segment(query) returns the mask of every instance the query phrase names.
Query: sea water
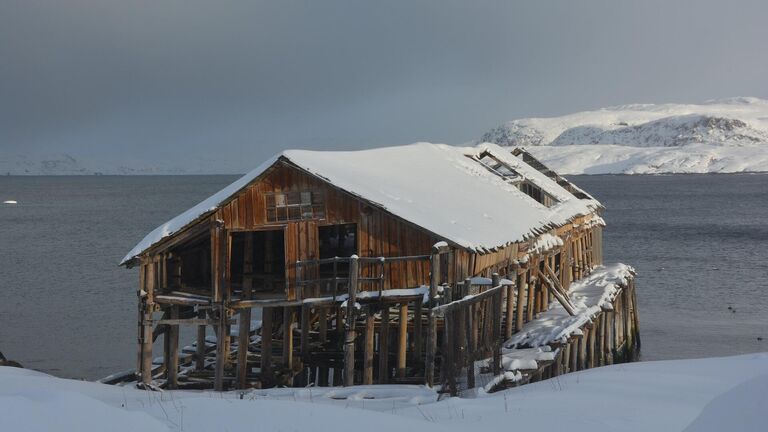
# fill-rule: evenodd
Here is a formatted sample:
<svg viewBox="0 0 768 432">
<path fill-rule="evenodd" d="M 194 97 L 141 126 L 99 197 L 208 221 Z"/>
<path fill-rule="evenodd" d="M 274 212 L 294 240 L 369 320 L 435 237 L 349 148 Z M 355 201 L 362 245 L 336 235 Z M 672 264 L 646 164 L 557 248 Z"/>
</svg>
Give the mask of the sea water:
<svg viewBox="0 0 768 432">
<path fill-rule="evenodd" d="M 0 352 L 26 366 L 64 377 L 95 379 L 136 366 L 138 270 L 118 267 L 120 260 L 147 232 L 235 180 L 236 176 L 68 176 L 0 177 L 0 202 L 11 200 L 18 204 L 0 206 Z M 670 176 L 576 176 L 571 178 L 606 205 L 605 262 L 621 261 L 633 265 L 639 273 L 637 285 L 643 360 L 717 356 L 768 350 L 768 175 L 678 175 Z"/>
</svg>

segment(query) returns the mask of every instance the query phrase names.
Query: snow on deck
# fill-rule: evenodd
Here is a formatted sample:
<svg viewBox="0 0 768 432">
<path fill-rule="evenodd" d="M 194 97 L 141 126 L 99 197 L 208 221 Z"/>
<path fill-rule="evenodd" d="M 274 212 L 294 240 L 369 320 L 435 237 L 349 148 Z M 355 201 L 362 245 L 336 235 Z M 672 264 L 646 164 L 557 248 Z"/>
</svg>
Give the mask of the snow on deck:
<svg viewBox="0 0 768 432">
<path fill-rule="evenodd" d="M 574 217 L 592 213 L 600 204 L 594 200 L 580 200 L 549 178 L 499 146 L 487 143 L 474 147 L 457 147 L 441 144 L 418 143 L 410 145 L 357 151 L 322 151 L 288 150 L 270 159 L 254 170 L 202 202 L 152 231 L 126 255 L 120 264 L 125 264 L 155 244 L 214 211 L 231 197 L 257 178 L 281 158 L 351 194 L 378 205 L 393 214 L 425 229 L 463 248 L 483 252 L 532 237 L 533 230 L 564 224 Z M 548 209 L 472 158 L 486 151 L 510 166 L 523 178 L 538 186 L 559 202 Z"/>
<path fill-rule="evenodd" d="M 506 348 L 534 348 L 543 346 L 553 342 L 565 342 L 570 336 L 578 334 L 583 326 L 592 321 L 593 317 L 601 312 L 603 307 L 612 307 L 612 302 L 622 287 L 635 273 L 633 268 L 624 264 L 613 264 L 596 267 L 590 275 L 570 286 L 569 296 L 575 307 L 575 315 L 571 316 L 562 306 L 559 302 L 550 303 L 549 309 L 539 314 L 537 318 L 525 324 L 520 332 L 515 334 L 502 345 Z"/>
</svg>

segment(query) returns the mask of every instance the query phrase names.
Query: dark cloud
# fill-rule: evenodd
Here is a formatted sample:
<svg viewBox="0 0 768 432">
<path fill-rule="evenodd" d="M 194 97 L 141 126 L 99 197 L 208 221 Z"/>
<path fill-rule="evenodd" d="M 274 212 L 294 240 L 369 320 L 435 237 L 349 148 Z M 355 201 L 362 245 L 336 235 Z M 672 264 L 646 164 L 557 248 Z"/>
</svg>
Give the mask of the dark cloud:
<svg viewBox="0 0 768 432">
<path fill-rule="evenodd" d="M 493 2 L 241 1 L 164 0 L 67 1 L 1 0 L 0 5 L 0 151 L 54 151 L 168 161 L 210 155 L 244 169 L 282 148 L 360 148 L 425 140 L 459 143 L 473 139 L 498 122 L 517 117 L 550 115 L 620 103 L 690 101 L 737 95 L 768 96 L 768 57 L 763 54 L 768 36 L 768 2 L 603 1 Z"/>
</svg>

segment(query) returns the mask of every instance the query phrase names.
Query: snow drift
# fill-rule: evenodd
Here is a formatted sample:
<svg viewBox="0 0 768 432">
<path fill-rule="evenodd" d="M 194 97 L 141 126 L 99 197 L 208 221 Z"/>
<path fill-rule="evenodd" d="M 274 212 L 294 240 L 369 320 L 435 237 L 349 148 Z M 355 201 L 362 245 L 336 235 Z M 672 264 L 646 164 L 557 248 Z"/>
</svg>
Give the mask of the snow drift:
<svg viewBox="0 0 768 432">
<path fill-rule="evenodd" d="M 422 386 L 393 385 L 340 388 L 275 389 L 218 393 L 203 391 L 173 391 L 155 392 L 58 378 L 32 371 L 0 366 L 0 431 L 183 431 L 240 430 L 281 431 L 294 430 L 379 431 L 406 430 L 432 431 L 503 430 L 566 430 L 571 432 L 590 431 L 765 431 L 764 414 L 768 408 L 768 354 L 752 354 L 737 357 L 622 364 L 583 371 L 492 394 L 480 391 L 476 398 L 449 398 L 438 402 L 435 392 Z"/>
<path fill-rule="evenodd" d="M 675 173 L 726 173 L 768 171 L 768 100 L 753 98 L 731 98 L 711 101 L 701 104 L 638 104 L 617 106 L 552 118 L 533 118 L 510 121 L 484 134 L 480 140 L 507 146 L 524 146 L 536 157 L 556 171 L 568 174 L 600 174 L 613 173 L 636 174 Z"/>
</svg>

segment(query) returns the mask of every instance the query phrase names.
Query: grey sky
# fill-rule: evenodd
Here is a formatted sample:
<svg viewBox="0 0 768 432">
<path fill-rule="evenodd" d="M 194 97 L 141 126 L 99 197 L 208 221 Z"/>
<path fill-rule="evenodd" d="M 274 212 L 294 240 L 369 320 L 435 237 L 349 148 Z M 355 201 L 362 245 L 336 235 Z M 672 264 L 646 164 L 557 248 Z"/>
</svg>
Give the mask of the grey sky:
<svg viewBox="0 0 768 432">
<path fill-rule="evenodd" d="M 542 1 L 520 2 L 484 1 L 285 1 L 114 0 L 68 1 L 0 0 L 0 153 L 65 152 L 81 157 L 131 158 L 163 165 L 195 158 L 214 159 L 224 171 L 243 171 L 283 148 L 361 148 L 419 141 L 461 143 L 478 137 L 487 129 L 512 118 L 556 115 L 609 105 L 638 102 L 698 102 L 712 98 L 738 96 L 768 97 L 768 3 L 764 1 Z"/>
</svg>

